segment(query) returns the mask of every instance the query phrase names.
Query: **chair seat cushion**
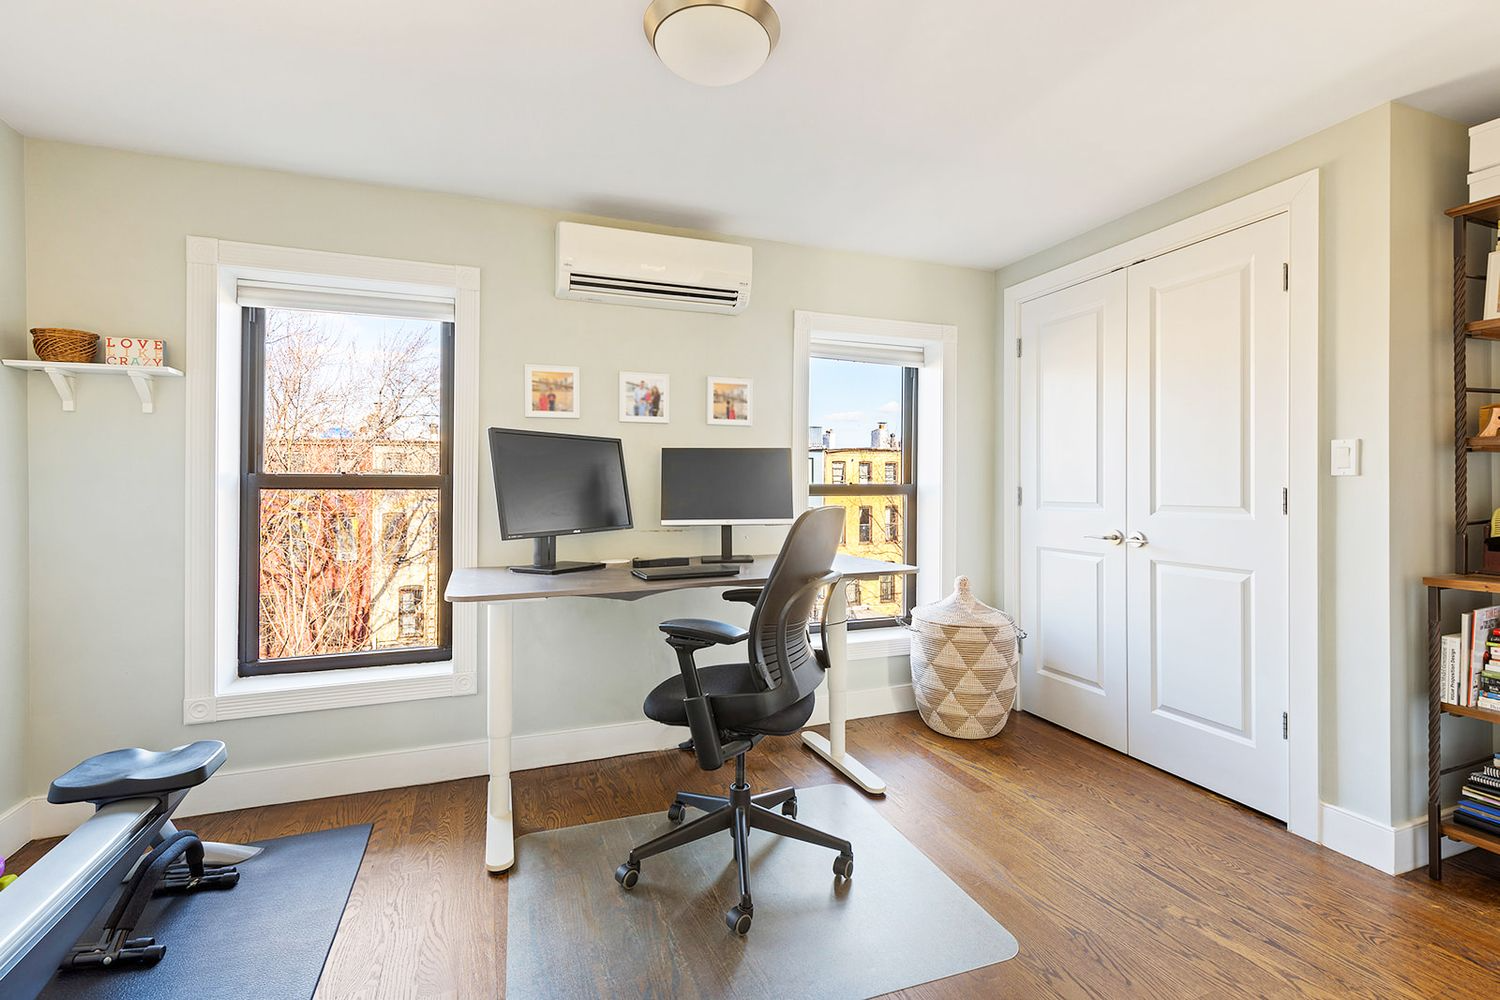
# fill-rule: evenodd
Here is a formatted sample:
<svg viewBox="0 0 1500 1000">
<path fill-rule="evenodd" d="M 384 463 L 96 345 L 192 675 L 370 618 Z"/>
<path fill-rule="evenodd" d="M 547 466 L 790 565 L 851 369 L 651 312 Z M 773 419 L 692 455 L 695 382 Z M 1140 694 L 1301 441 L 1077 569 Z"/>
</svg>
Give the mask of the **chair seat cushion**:
<svg viewBox="0 0 1500 1000">
<path fill-rule="evenodd" d="M 699 682 L 704 694 L 709 696 L 754 693 L 760 690 L 753 670 L 748 663 L 730 663 L 703 666 L 698 669 Z M 680 674 L 661 683 L 648 694 L 644 704 L 644 714 L 649 718 L 668 725 L 687 726 L 688 722 L 683 700 L 686 696 L 684 680 Z M 815 701 L 813 693 L 769 717 L 733 726 L 736 732 L 778 735 L 790 734 L 799 731 L 811 716 Z"/>
<path fill-rule="evenodd" d="M 50 803 L 92 802 L 144 795 L 162 794 L 195 786 L 207 780 L 227 758 L 225 744 L 215 740 L 203 740 L 165 751 L 152 751 L 136 748 L 116 750 L 94 756 L 75 766 L 52 783 L 47 798 Z"/>
</svg>

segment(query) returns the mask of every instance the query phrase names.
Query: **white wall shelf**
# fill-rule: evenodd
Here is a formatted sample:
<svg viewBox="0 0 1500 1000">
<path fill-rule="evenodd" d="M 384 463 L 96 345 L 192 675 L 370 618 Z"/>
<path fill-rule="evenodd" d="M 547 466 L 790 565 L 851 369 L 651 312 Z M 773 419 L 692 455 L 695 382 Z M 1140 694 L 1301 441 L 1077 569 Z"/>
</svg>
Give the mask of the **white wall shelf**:
<svg viewBox="0 0 1500 1000">
<path fill-rule="evenodd" d="M 64 412 L 76 411 L 75 380 L 78 375 L 103 375 L 129 378 L 138 395 L 143 413 L 154 413 L 153 381 L 157 379 L 182 377 L 184 373 L 180 370 L 169 367 L 141 366 L 119 366 L 97 363 L 71 363 L 5 359 L 3 365 L 19 370 L 43 372 L 49 377 L 60 399 Z"/>
</svg>

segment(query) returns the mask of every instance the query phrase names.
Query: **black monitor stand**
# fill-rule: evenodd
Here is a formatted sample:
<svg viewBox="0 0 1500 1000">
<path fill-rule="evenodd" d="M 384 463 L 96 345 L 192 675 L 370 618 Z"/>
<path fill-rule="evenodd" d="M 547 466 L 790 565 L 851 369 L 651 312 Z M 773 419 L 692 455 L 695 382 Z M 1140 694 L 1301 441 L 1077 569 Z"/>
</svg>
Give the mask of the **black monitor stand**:
<svg viewBox="0 0 1500 1000">
<path fill-rule="evenodd" d="M 721 550 L 719 554 L 706 555 L 699 557 L 699 561 L 705 564 L 728 563 L 748 563 L 753 562 L 754 557 L 749 555 L 737 555 L 733 553 L 732 527 L 726 524 L 721 526 Z"/>
<path fill-rule="evenodd" d="M 511 571 L 520 573 L 549 575 L 604 568 L 604 562 L 559 562 L 556 558 L 556 535 L 535 537 L 533 564 L 526 566 L 511 566 Z"/>
</svg>

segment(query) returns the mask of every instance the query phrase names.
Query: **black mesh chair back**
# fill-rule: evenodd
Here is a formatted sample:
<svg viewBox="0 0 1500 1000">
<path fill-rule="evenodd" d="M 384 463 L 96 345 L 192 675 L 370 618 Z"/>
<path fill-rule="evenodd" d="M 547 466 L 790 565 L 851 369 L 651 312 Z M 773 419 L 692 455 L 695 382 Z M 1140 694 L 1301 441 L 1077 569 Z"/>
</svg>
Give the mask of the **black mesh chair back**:
<svg viewBox="0 0 1500 1000">
<path fill-rule="evenodd" d="M 754 610 L 750 626 L 750 660 L 768 692 L 775 693 L 768 706 L 773 713 L 812 694 L 822 681 L 824 665 L 816 659 L 810 641 L 808 626 L 821 591 L 832 581 L 832 567 L 843 532 L 845 509 L 833 505 L 807 511 L 793 524 Z"/>
</svg>

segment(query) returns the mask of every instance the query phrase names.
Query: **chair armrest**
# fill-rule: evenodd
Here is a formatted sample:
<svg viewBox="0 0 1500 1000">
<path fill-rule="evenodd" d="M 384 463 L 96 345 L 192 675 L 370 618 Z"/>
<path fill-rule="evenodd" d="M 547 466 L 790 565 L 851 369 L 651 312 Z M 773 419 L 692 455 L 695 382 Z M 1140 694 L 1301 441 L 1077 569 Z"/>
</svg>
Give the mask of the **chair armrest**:
<svg viewBox="0 0 1500 1000">
<path fill-rule="evenodd" d="M 763 588 L 754 587 L 750 588 L 736 588 L 724 591 L 722 595 L 722 599 L 729 602 L 743 603 L 753 605 L 757 603 Z"/>
<path fill-rule="evenodd" d="M 676 619 L 663 622 L 659 625 L 659 629 L 670 637 L 708 644 L 719 645 L 730 645 L 746 640 L 749 635 L 748 631 L 733 625 L 712 620 L 692 618 L 693 619 Z"/>
</svg>

